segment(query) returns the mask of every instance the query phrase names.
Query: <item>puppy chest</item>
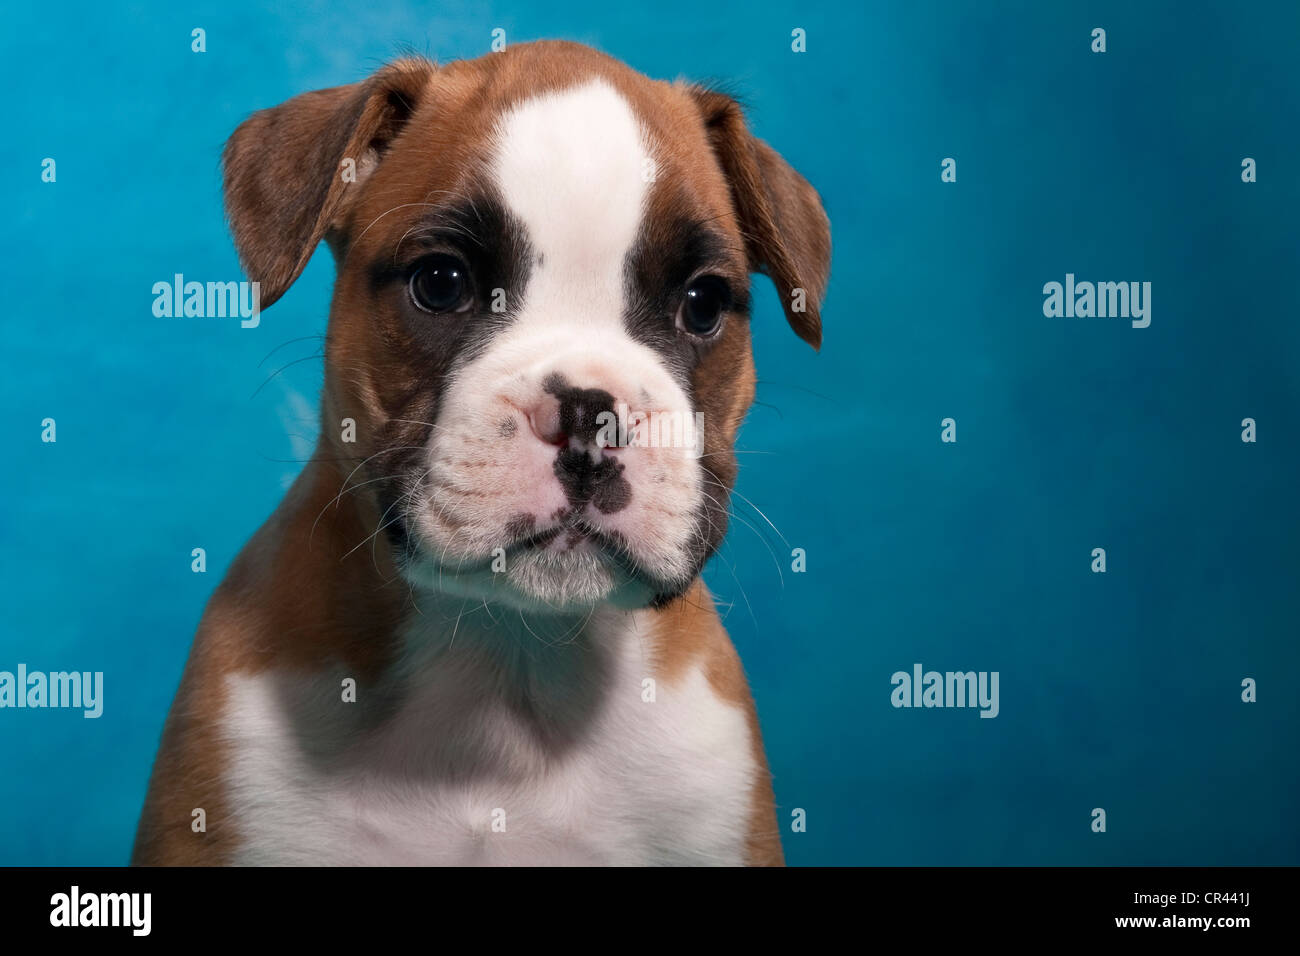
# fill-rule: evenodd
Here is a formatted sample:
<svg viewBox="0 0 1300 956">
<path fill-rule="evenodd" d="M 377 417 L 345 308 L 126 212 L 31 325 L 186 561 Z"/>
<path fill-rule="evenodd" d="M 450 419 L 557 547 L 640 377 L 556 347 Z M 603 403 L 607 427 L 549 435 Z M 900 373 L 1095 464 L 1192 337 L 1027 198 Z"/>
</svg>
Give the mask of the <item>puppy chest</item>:
<svg viewBox="0 0 1300 956">
<path fill-rule="evenodd" d="M 340 686 L 328 677 L 317 682 L 309 694 L 297 697 L 283 674 L 231 678 L 224 730 L 228 746 L 224 783 L 232 826 L 239 836 L 240 862 L 256 864 L 398 865 L 673 864 L 742 862 L 754 768 L 749 727 L 742 710 L 719 699 L 697 672 L 646 699 L 639 682 L 601 695 L 600 704 L 544 723 L 528 708 L 453 674 L 392 706 L 381 718 L 356 710 L 354 719 L 331 719 L 325 688 Z"/>
</svg>

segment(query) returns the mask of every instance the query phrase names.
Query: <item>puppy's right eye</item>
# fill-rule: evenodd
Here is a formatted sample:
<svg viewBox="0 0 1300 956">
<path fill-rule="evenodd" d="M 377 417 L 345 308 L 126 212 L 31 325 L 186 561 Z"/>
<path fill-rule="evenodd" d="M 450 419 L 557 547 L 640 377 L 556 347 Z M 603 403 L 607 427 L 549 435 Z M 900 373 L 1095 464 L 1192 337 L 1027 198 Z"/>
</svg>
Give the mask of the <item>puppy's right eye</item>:
<svg viewBox="0 0 1300 956">
<path fill-rule="evenodd" d="M 453 255 L 439 254 L 424 259 L 409 280 L 409 293 L 414 304 L 424 311 L 432 313 L 467 312 L 473 305 L 473 287 L 468 268 L 463 261 Z"/>
</svg>

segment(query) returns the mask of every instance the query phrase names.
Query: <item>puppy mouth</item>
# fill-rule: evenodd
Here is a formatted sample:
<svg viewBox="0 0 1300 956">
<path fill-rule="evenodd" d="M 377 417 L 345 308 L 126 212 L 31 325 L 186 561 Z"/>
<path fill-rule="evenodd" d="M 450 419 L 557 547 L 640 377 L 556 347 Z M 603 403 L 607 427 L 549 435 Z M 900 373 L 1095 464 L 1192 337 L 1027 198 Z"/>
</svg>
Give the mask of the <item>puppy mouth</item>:
<svg viewBox="0 0 1300 956">
<path fill-rule="evenodd" d="M 575 551 L 600 553 L 612 558 L 625 554 L 627 549 L 612 537 L 580 519 L 568 519 L 545 530 L 531 534 L 507 547 L 507 554 L 530 550 L 560 555 Z"/>
<path fill-rule="evenodd" d="M 534 568 L 545 568 L 558 575 L 572 572 L 589 573 L 604 568 L 612 578 L 641 581 L 648 585 L 655 583 L 655 578 L 635 559 L 627 543 L 579 518 L 569 517 L 554 526 L 529 534 L 505 548 L 506 563 L 526 561 Z"/>
<path fill-rule="evenodd" d="M 616 534 L 602 530 L 589 521 L 571 513 L 542 529 L 504 537 L 495 554 L 473 562 L 435 561 L 430 549 L 420 549 L 428 563 L 421 577 L 444 588 L 471 588 L 473 597 L 496 598 L 534 610 L 582 609 L 605 601 L 628 607 L 645 607 L 667 592 L 675 593 L 681 589 L 665 583 L 635 558 L 631 547 Z"/>
</svg>

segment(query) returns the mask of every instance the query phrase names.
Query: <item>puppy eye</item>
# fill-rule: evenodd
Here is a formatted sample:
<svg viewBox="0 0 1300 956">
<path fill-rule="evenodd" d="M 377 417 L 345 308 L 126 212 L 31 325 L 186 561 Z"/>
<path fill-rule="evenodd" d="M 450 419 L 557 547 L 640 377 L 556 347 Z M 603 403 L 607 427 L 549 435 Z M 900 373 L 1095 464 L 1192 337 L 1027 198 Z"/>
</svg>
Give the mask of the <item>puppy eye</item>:
<svg viewBox="0 0 1300 956">
<path fill-rule="evenodd" d="M 411 277 L 409 283 L 409 293 L 414 304 L 422 310 L 433 313 L 463 312 L 469 310 L 473 302 L 473 291 L 468 268 L 462 260 L 452 255 L 437 254 L 422 261 Z"/>
<path fill-rule="evenodd" d="M 694 280 L 687 288 L 677 316 L 677 327 L 696 336 L 707 337 L 715 334 L 721 324 L 724 315 L 732 306 L 732 298 L 729 286 L 725 280 L 715 275 L 705 275 Z"/>
</svg>

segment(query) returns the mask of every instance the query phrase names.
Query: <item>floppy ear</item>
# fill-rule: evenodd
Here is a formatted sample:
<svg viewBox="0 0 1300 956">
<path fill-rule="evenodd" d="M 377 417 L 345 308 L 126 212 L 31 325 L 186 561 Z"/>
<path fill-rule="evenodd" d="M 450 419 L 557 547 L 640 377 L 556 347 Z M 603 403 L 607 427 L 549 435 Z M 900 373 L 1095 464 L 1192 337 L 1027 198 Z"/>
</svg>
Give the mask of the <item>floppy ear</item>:
<svg viewBox="0 0 1300 956">
<path fill-rule="evenodd" d="M 733 202 L 745 239 L 751 270 L 769 275 L 781 296 L 785 313 L 795 333 L 818 349 L 822 340 L 820 308 L 828 279 L 831 251 L 829 222 L 815 189 L 771 148 L 749 132 L 740 105 L 730 96 L 695 85 L 688 88 L 700 109 L 710 142 L 730 185 Z"/>
<path fill-rule="evenodd" d="M 261 284 L 261 302 L 265 307 L 277 300 L 300 274 L 322 238 L 341 223 L 364 182 L 413 113 L 435 67 L 420 58 L 395 61 L 363 82 L 298 95 L 277 107 L 261 110 L 242 123 L 228 140 L 223 153 L 225 207 L 238 253 L 247 276 Z"/>
</svg>

